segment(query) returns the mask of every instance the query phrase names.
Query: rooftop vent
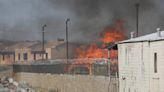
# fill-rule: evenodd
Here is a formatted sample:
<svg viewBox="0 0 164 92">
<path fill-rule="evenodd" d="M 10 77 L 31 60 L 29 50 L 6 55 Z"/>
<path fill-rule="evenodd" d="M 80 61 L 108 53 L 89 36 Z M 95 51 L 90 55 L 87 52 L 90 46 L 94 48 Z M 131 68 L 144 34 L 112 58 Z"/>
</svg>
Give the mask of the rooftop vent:
<svg viewBox="0 0 164 92">
<path fill-rule="evenodd" d="M 131 39 L 134 38 L 135 34 L 135 32 L 130 32 L 131 38 Z"/>
<path fill-rule="evenodd" d="M 161 37 L 161 29 L 159 28 L 155 29 L 157 30 L 157 37 Z"/>
</svg>

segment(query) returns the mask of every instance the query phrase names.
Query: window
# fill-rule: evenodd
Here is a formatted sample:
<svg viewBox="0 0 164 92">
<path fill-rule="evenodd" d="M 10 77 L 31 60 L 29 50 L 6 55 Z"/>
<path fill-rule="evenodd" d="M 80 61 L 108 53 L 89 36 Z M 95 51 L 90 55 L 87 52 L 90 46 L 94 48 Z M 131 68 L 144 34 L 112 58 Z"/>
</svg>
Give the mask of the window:
<svg viewBox="0 0 164 92">
<path fill-rule="evenodd" d="M 28 57 L 27 53 L 24 53 L 23 55 L 25 61 L 26 59 L 27 61 Z"/>
<path fill-rule="evenodd" d="M 157 53 L 154 53 L 154 73 L 157 73 Z"/>
<path fill-rule="evenodd" d="M 48 59 L 48 53 L 46 53 L 46 59 Z"/>
<path fill-rule="evenodd" d="M 18 60 L 20 60 L 20 53 L 18 53 Z"/>
<path fill-rule="evenodd" d="M 130 87 L 128 91 L 128 92 L 132 92 L 130 90 Z"/>
</svg>

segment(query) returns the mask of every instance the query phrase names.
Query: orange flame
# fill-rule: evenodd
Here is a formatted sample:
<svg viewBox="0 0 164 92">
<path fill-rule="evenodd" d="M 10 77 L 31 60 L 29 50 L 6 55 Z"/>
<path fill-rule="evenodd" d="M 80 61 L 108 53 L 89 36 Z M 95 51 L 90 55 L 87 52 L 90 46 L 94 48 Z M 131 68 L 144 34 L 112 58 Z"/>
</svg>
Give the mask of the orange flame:
<svg viewBox="0 0 164 92">
<path fill-rule="evenodd" d="M 100 42 L 101 41 L 104 43 L 108 43 L 120 41 L 125 39 L 126 38 L 125 34 L 125 30 L 123 26 L 123 21 L 121 20 L 117 20 L 114 26 L 110 27 L 106 27 L 105 29 L 101 34 L 102 38 L 100 38 Z"/>
<path fill-rule="evenodd" d="M 117 63 L 118 51 L 116 50 L 111 49 L 109 54 L 107 49 L 101 49 L 107 46 L 106 45 L 109 43 L 112 43 L 126 39 L 125 32 L 123 25 L 123 21 L 122 20 L 118 20 L 114 25 L 115 26 L 106 27 L 103 31 L 100 36 L 102 37 L 96 41 L 99 41 L 103 43 L 101 46 L 96 45 L 98 44 L 93 43 L 88 46 L 86 45 L 81 46 L 78 48 L 76 48 L 76 54 L 78 59 L 83 58 L 81 59 L 92 58 L 109 58 L 113 61 L 112 64 L 114 67 L 110 68 L 114 70 L 114 71 L 118 69 L 117 68 L 116 66 L 118 62 Z M 84 64 L 83 67 L 86 67 L 89 71 L 91 74 L 91 66 L 89 66 L 95 62 L 94 60 L 89 60 L 89 59 L 87 60 L 78 60 L 68 67 L 68 71 L 72 71 L 70 70 L 73 69 L 73 68 L 81 66 L 81 64 Z"/>
<path fill-rule="evenodd" d="M 76 49 L 77 55 L 78 55 L 77 58 L 107 58 L 108 56 L 108 54 L 106 50 L 100 48 L 95 44 L 91 44 L 86 51 L 85 48 L 87 48 L 87 46 L 83 46 L 81 47 Z"/>
<path fill-rule="evenodd" d="M 121 20 L 117 20 L 114 24 L 114 26 L 110 26 L 106 27 L 102 33 L 101 34 L 101 38 L 96 41 L 101 41 L 103 43 L 102 46 L 98 47 L 99 46 L 94 43 L 92 44 L 87 48 L 87 46 L 82 46 L 76 49 L 77 54 L 77 58 L 108 58 L 108 51 L 101 48 L 105 48 L 104 47 L 107 43 L 111 43 L 119 41 L 124 40 L 126 37 L 124 33 L 125 33 L 125 30 L 123 26 L 123 21 Z M 117 51 L 113 51 L 115 50 L 111 51 L 110 56 L 110 58 L 116 58 L 118 54 L 117 55 Z"/>
<path fill-rule="evenodd" d="M 110 52 L 109 54 L 107 49 L 103 49 L 108 43 L 112 43 L 123 40 L 126 38 L 125 33 L 124 35 L 125 31 L 123 25 L 123 21 L 121 20 L 117 20 L 114 24 L 113 26 L 109 26 L 105 28 L 101 34 L 100 33 L 101 38 L 96 41 L 101 42 L 103 43 L 101 44 L 103 45 L 99 46 L 95 43 L 93 43 L 88 46 L 84 45 L 79 47 L 80 48 L 76 48 L 76 56 L 78 59 L 80 58 L 89 58 L 87 59 L 92 58 L 110 58 L 112 62 L 113 61 L 117 63 L 116 64 L 117 64 L 118 51 L 116 50 L 110 50 Z M 91 66 L 89 66 L 95 62 L 94 60 L 80 60 L 79 61 L 77 60 L 76 62 L 72 62 L 74 63 L 68 67 L 68 71 L 72 71 L 70 70 L 74 68 L 82 65 L 79 64 L 84 64 L 83 67 L 85 67 L 89 70 L 91 70 Z M 115 65 L 112 69 L 116 70 L 115 67 L 116 69 Z M 113 63 L 114 66 L 115 63 Z M 101 62 L 100 60 L 99 62 Z M 90 72 L 91 74 L 91 71 Z"/>
</svg>

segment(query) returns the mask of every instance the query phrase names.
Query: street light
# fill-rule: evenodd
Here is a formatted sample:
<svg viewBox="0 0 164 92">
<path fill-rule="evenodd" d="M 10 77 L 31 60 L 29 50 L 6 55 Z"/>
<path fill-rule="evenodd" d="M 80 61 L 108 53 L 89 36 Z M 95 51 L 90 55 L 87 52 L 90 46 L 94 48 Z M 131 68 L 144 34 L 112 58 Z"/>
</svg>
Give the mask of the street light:
<svg viewBox="0 0 164 92">
<path fill-rule="evenodd" d="M 70 18 L 67 18 L 66 21 L 66 57 L 67 61 L 66 61 L 68 65 L 68 23 L 70 20 Z"/>
<path fill-rule="evenodd" d="M 46 24 L 42 26 L 42 62 L 44 59 L 44 51 L 45 53 L 44 48 L 44 38 L 45 28 L 47 25 Z"/>
</svg>

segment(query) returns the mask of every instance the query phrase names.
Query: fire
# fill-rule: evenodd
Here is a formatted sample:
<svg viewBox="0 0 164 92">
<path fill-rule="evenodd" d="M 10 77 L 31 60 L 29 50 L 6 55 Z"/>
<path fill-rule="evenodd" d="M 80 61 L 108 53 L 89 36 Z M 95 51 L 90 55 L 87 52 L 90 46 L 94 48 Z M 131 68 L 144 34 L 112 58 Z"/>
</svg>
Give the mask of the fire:
<svg viewBox="0 0 164 92">
<path fill-rule="evenodd" d="M 103 48 L 107 45 L 105 44 L 112 43 L 119 41 L 124 40 L 126 37 L 124 33 L 125 33 L 125 30 L 123 26 L 123 21 L 121 20 L 117 20 L 114 24 L 113 26 L 109 26 L 105 28 L 101 34 L 100 33 L 101 38 L 96 41 L 99 42 L 99 41 L 103 43 L 101 46 L 96 45 L 98 44 L 93 43 L 88 46 L 82 46 L 76 49 L 77 54 L 77 58 L 108 58 L 108 51 L 104 49 L 101 48 Z M 117 57 L 117 51 L 113 51 L 110 55 L 110 57 Z"/>
<path fill-rule="evenodd" d="M 102 37 L 101 39 L 100 37 L 100 41 L 102 41 L 104 43 L 108 43 L 120 41 L 125 39 L 126 37 L 124 33 L 125 33 L 125 30 L 123 26 L 123 21 L 121 20 L 117 20 L 114 26 L 110 26 L 105 28 L 103 32 L 101 33 Z"/>
<path fill-rule="evenodd" d="M 108 56 L 112 59 L 113 59 L 117 58 L 118 54 L 118 51 L 116 50 L 110 50 L 110 56 Z"/>
<path fill-rule="evenodd" d="M 85 45 L 81 46 L 78 48 L 76 48 L 76 58 L 78 59 L 82 58 L 83 59 L 89 58 L 87 59 L 89 60 L 78 60 L 68 67 L 68 70 L 71 71 L 71 69 L 75 68 L 76 67 L 81 66 L 82 63 L 83 67 L 86 67 L 90 72 L 91 74 L 91 66 L 89 66 L 95 62 L 96 61 L 91 60 L 88 59 L 92 58 L 110 58 L 110 60 L 114 61 L 113 64 L 114 65 L 115 60 L 117 61 L 118 54 L 118 51 L 116 50 L 110 50 L 110 52 L 109 54 L 107 49 L 105 49 L 103 48 L 107 46 L 105 45 L 112 43 L 123 40 L 126 38 L 125 33 L 124 35 L 125 31 L 123 25 L 123 21 L 121 20 L 117 20 L 114 24 L 113 26 L 109 26 L 104 29 L 100 35 L 100 38 L 95 42 L 100 42 L 103 44 L 100 46 L 95 43 L 90 44 L 89 46 Z M 117 68 L 115 67 L 115 66 L 111 68 L 113 69 Z M 100 60 L 99 62 L 101 62 Z M 116 65 L 117 63 L 116 61 Z"/>
<path fill-rule="evenodd" d="M 107 51 L 98 47 L 96 44 L 91 44 L 89 47 L 85 46 L 83 46 L 79 48 L 76 49 L 77 55 L 78 55 L 77 58 L 107 58 L 108 56 Z M 84 49 L 87 48 L 87 50 Z"/>
</svg>

